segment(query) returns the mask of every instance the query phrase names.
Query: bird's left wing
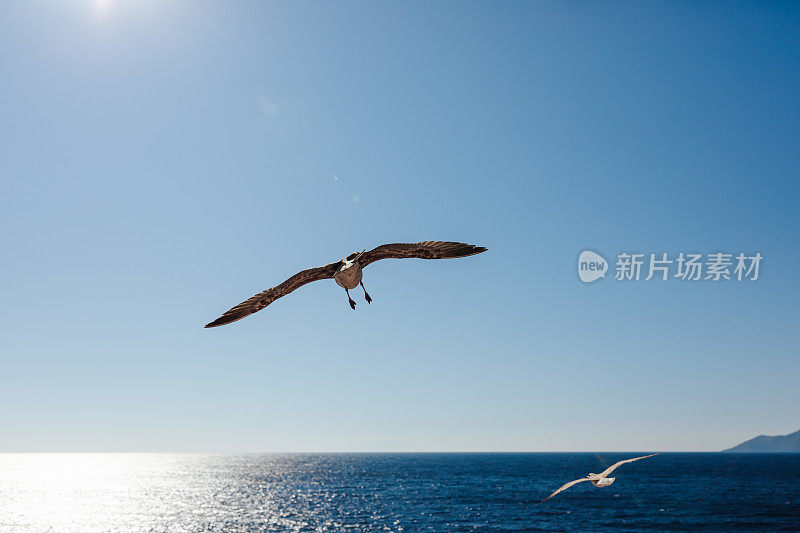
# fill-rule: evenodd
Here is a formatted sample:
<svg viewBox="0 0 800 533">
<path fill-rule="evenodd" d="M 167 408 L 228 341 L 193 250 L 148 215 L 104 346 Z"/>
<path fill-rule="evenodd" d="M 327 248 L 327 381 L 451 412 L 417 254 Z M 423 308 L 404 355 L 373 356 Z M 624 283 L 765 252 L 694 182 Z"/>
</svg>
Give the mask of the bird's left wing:
<svg viewBox="0 0 800 533">
<path fill-rule="evenodd" d="M 654 456 L 659 454 L 660 452 L 654 454 L 623 460 L 618 462 L 614 464 L 601 473 L 600 476 L 604 477 L 610 474 L 615 469 L 623 464 L 633 462 L 642 459 Z"/>
<path fill-rule="evenodd" d="M 567 483 L 558 489 L 549 496 L 538 503 L 540 504 L 550 499 L 559 493 L 563 491 L 580 482 L 589 481 L 590 477 L 585 477 Z"/>
<path fill-rule="evenodd" d="M 409 258 L 432 259 L 455 258 L 470 256 L 487 251 L 485 247 L 456 242 L 442 241 L 426 241 L 417 243 L 395 243 L 382 245 L 361 254 L 358 259 L 361 266 L 365 267 L 375 261 L 390 258 L 400 259 Z"/>
<path fill-rule="evenodd" d="M 319 280 L 332 278 L 340 266 L 340 261 L 323 266 L 307 269 L 296 274 L 277 286 L 263 291 L 230 309 L 219 318 L 204 327 L 208 328 L 220 326 L 239 320 L 264 308 L 277 299 L 290 293 L 305 284 Z"/>
</svg>

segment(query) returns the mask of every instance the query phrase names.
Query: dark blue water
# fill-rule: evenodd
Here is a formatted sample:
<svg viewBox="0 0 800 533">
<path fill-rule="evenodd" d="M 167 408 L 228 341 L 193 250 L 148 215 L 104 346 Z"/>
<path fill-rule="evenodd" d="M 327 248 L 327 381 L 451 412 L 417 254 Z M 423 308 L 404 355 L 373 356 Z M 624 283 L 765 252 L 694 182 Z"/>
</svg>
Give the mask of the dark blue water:
<svg viewBox="0 0 800 533">
<path fill-rule="evenodd" d="M 108 454 L 0 454 L 0 531 L 345 531 L 592 531 L 596 530 L 745 531 L 800 530 L 800 454 L 748 455 L 669 453 L 622 466 L 614 472 L 616 483 L 599 489 L 588 483 L 579 484 L 541 505 L 535 504 L 567 481 L 602 470 L 618 460 L 642 454 L 348 454 L 278 455 Z"/>
</svg>

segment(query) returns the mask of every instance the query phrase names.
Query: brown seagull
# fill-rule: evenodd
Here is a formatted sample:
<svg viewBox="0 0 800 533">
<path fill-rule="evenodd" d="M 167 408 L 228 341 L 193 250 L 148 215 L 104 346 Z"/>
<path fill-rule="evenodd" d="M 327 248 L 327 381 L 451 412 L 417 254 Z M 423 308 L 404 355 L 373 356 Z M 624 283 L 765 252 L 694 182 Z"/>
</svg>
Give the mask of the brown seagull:
<svg viewBox="0 0 800 533">
<path fill-rule="evenodd" d="M 569 482 L 565 484 L 546 498 L 538 503 L 540 504 L 548 500 L 563 491 L 578 483 L 586 481 L 591 481 L 594 486 L 602 488 L 611 485 L 615 480 L 615 478 L 606 477 L 615 469 L 623 464 L 658 455 L 658 453 L 643 456 L 620 461 L 614 464 L 599 474 L 590 473 L 585 477 Z"/>
<path fill-rule="evenodd" d="M 418 243 L 398 243 L 381 245 L 369 251 L 355 252 L 340 260 L 330 264 L 301 271 L 279 285 L 259 293 L 229 310 L 220 317 L 204 327 L 209 328 L 223 325 L 239 320 L 264 308 L 276 300 L 310 282 L 333 278 L 337 284 L 345 289 L 351 308 L 355 310 L 356 302 L 349 296 L 349 290 L 361 285 L 368 303 L 372 301 L 362 282 L 362 269 L 375 261 L 391 258 L 412 258 L 431 259 L 456 258 L 469 256 L 484 252 L 487 248 L 455 242 L 425 241 Z"/>
</svg>

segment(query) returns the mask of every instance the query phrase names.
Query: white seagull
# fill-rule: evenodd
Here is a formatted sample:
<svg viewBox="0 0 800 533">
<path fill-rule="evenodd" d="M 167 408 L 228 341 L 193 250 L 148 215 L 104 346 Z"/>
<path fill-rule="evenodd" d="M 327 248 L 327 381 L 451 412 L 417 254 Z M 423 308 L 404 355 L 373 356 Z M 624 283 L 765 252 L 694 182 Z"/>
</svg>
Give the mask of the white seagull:
<svg viewBox="0 0 800 533">
<path fill-rule="evenodd" d="M 623 464 L 658 455 L 660 452 L 657 453 L 620 461 L 614 464 L 599 474 L 590 473 L 585 477 L 567 483 L 561 487 L 539 503 L 540 504 L 548 500 L 563 491 L 578 483 L 586 481 L 590 481 L 594 486 L 602 488 L 611 485 L 616 479 L 607 477 L 611 472 Z"/>
<path fill-rule="evenodd" d="M 217 319 L 204 327 L 209 328 L 223 325 L 239 320 L 264 308 L 277 299 L 286 295 L 306 284 L 315 281 L 332 278 L 346 291 L 351 308 L 355 310 L 356 302 L 349 296 L 349 290 L 361 285 L 368 303 L 372 301 L 362 282 L 362 269 L 376 260 L 391 258 L 411 258 L 434 259 L 465 257 L 485 252 L 488 248 L 455 242 L 425 241 L 418 243 L 398 243 L 381 245 L 369 251 L 355 252 L 340 260 L 330 264 L 301 271 L 275 287 L 266 290 L 232 308 Z"/>
</svg>

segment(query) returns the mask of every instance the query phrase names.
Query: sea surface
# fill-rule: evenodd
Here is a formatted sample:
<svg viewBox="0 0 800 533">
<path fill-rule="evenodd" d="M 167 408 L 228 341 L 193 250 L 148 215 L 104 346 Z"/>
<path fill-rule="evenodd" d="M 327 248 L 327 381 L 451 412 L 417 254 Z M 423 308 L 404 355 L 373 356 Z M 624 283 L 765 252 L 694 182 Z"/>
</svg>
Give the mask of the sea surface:
<svg viewBox="0 0 800 533">
<path fill-rule="evenodd" d="M 640 453 L 324 454 L 269 454 L 223 455 L 175 454 L 0 454 L 0 532 L 192 531 L 649 531 L 800 531 L 800 454 L 772 454 L 668 453 L 619 467 L 614 473 L 617 482 L 603 489 L 582 482 L 541 505 L 536 504 L 564 483 Z"/>
</svg>

